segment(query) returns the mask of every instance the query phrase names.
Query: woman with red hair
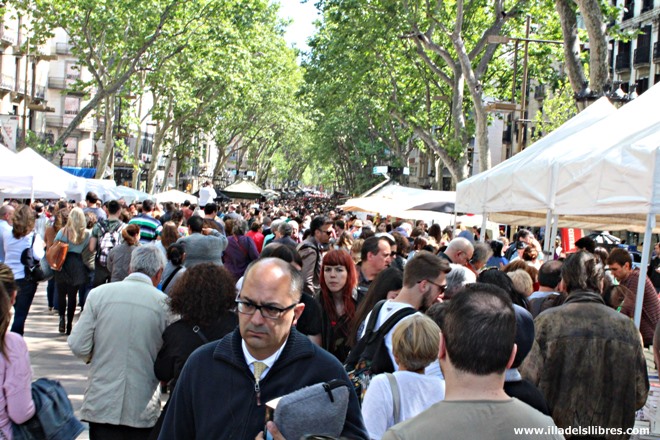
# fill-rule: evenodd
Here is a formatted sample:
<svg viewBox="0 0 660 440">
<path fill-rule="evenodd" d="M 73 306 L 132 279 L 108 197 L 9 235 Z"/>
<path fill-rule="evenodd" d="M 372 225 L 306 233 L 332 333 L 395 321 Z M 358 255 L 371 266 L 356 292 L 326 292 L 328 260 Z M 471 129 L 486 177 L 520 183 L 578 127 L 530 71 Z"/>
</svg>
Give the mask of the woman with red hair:
<svg viewBox="0 0 660 440">
<path fill-rule="evenodd" d="M 355 312 L 355 291 L 357 283 L 357 271 L 349 253 L 341 250 L 332 250 L 323 257 L 320 279 L 321 291 L 320 300 L 322 311 L 322 347 L 335 356 L 343 363 L 350 352 L 349 335 Z"/>
</svg>

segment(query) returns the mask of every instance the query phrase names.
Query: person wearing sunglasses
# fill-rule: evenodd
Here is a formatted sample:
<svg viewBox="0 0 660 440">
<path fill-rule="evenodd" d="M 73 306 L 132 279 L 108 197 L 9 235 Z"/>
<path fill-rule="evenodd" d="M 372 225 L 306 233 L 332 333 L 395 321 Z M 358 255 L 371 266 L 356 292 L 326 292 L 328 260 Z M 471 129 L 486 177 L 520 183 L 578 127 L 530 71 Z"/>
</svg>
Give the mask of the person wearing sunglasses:
<svg viewBox="0 0 660 440">
<path fill-rule="evenodd" d="M 446 276 L 451 270 L 449 263 L 444 259 L 427 251 L 420 251 L 406 264 L 403 274 L 403 287 L 395 299 L 389 300 L 382 305 L 373 331 L 377 331 L 390 317 L 400 310 L 407 308 L 412 308 L 422 313 L 435 304 L 446 289 Z M 393 351 L 392 335 L 401 321 L 399 321 L 385 336 L 385 342 L 389 355 L 389 362 L 383 361 L 377 365 L 372 362 L 372 371 L 380 373 L 398 371 Z M 437 361 L 428 368 L 427 374 L 440 373 Z M 369 321 L 371 313 L 365 318 L 365 323 Z M 364 328 L 360 337 L 364 335 Z M 401 320 L 408 318 L 404 316 Z"/>
<path fill-rule="evenodd" d="M 302 273 L 285 261 L 274 258 L 265 258 L 257 261 L 248 268 L 240 292 L 235 300 L 240 327 L 219 341 L 208 344 L 195 351 L 188 359 L 180 375 L 166 414 L 159 439 L 253 439 L 263 430 L 266 418 L 266 402 L 304 387 L 337 379 L 350 383 L 344 368 L 334 356 L 316 345 L 294 328 L 305 307 L 300 301 L 303 283 Z M 349 390 L 349 403 L 341 437 L 367 440 L 368 436 L 361 416 L 357 397 L 352 386 Z"/>
<path fill-rule="evenodd" d="M 322 258 L 328 250 L 329 242 L 333 235 L 333 222 L 329 217 L 323 216 L 317 216 L 310 222 L 310 236 L 297 248 L 303 260 L 303 264 L 302 271 L 304 279 L 303 291 L 306 293 L 318 298 L 321 290 L 320 279 Z"/>
<path fill-rule="evenodd" d="M 457 237 L 452 240 L 444 251 L 439 253 L 438 255 L 446 260 L 450 263 L 459 264 L 465 266 L 467 266 L 474 254 L 474 244 L 464 237 Z"/>
</svg>

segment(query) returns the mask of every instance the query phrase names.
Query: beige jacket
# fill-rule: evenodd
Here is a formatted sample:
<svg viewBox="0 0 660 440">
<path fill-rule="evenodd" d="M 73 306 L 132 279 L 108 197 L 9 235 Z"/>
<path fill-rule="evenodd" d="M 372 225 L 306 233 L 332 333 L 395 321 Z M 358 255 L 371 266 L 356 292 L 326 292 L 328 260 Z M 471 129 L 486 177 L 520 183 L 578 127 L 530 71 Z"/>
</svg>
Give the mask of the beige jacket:
<svg viewBox="0 0 660 440">
<path fill-rule="evenodd" d="M 160 393 L 153 367 L 157 354 L 162 344 L 162 334 L 168 323 L 168 309 L 166 305 L 166 295 L 156 289 L 146 275 L 134 273 L 121 282 L 106 284 L 93 289 L 88 295 L 85 307 L 68 340 L 73 354 L 91 363 L 88 382 L 81 410 L 81 418 L 86 421 L 143 428 L 152 427 L 157 421 L 160 411 Z"/>
</svg>

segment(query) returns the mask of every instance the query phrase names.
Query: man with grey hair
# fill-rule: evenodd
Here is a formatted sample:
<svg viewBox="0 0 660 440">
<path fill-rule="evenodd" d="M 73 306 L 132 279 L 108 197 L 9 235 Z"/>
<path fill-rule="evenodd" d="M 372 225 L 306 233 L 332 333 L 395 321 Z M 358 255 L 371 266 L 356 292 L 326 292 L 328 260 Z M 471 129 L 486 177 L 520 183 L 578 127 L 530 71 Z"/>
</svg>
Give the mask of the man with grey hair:
<svg viewBox="0 0 660 440">
<path fill-rule="evenodd" d="M 291 224 L 286 222 L 281 222 L 283 223 L 279 224 L 278 230 L 280 237 L 271 241 L 274 243 L 278 243 L 287 245 L 295 247 L 299 244 L 292 238 L 293 232 L 293 228 Z"/>
<path fill-rule="evenodd" d="M 253 439 L 264 429 L 266 402 L 304 387 L 337 379 L 350 383 L 346 372 L 337 359 L 311 342 L 294 328 L 305 307 L 300 301 L 304 277 L 290 264 L 277 258 L 266 258 L 256 262 L 247 270 L 242 288 L 236 300 L 240 327 L 222 339 L 199 348 L 189 357 L 181 373 L 167 410 L 159 439 Z M 367 439 L 368 435 L 363 423 L 356 394 L 350 386 L 348 408 L 341 436 L 353 439 Z M 278 432 L 273 423 L 269 422 L 268 430 L 277 438 Z"/>
<path fill-rule="evenodd" d="M 450 241 L 445 251 L 438 254 L 441 257 L 447 260 L 451 263 L 467 266 L 474 253 L 474 246 L 470 241 L 462 237 L 457 237 Z"/>
<path fill-rule="evenodd" d="M 488 260 L 493 254 L 493 252 L 489 244 L 481 242 L 473 243 L 473 254 L 467 266 L 475 275 L 479 273 L 485 266 Z"/>
<path fill-rule="evenodd" d="M 153 365 L 162 343 L 162 334 L 168 323 L 168 309 L 165 295 L 156 288 L 160 281 L 165 262 L 162 252 L 154 246 L 140 246 L 133 251 L 130 264 L 130 275 L 121 282 L 103 284 L 89 292 L 84 310 L 68 339 L 68 343 L 73 353 L 91 365 L 88 383 L 81 410 L 81 418 L 89 422 L 91 439 L 115 439 L 120 438 L 147 439 L 160 414 L 160 400 L 159 383 L 154 374 Z"/>
<path fill-rule="evenodd" d="M 461 290 L 465 285 L 477 282 L 476 281 L 476 275 L 471 270 L 464 266 L 452 263 L 450 264 L 451 270 L 446 276 L 446 288 L 444 294 L 441 296 L 443 300 L 450 300 L 457 291 Z"/>
<path fill-rule="evenodd" d="M 268 234 L 264 234 L 264 241 L 262 249 L 275 240 L 280 238 L 281 236 L 279 231 L 279 227 L 284 221 L 280 219 L 276 219 L 271 222 L 271 232 Z"/>
</svg>

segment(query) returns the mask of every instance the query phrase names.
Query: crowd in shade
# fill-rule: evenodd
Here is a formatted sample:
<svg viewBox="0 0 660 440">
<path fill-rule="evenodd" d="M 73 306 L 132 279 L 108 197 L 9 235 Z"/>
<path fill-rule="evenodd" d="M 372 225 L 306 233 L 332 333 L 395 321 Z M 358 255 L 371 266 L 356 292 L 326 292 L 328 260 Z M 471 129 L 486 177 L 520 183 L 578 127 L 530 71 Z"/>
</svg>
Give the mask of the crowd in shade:
<svg viewBox="0 0 660 440">
<path fill-rule="evenodd" d="M 511 237 L 481 237 L 478 228 L 448 227 L 411 220 L 374 216 L 358 217 L 334 208 L 332 199 L 305 199 L 217 204 L 208 196 L 201 205 L 110 200 L 104 203 L 91 191 L 84 202 L 6 202 L 0 209 L 0 375 L 5 393 L 0 401 L 0 438 L 13 439 L 12 425 L 26 423 L 40 408 L 31 393 L 30 353 L 21 335 L 31 330 L 30 309 L 40 282 L 45 285 L 49 313 L 53 314 L 52 338 L 66 340 L 70 354 L 91 365 L 80 414 L 92 439 L 244 439 L 343 438 L 358 439 L 527 438 L 626 439 L 632 435 L 637 412 L 646 402 L 650 390 L 645 349 L 659 361 L 660 326 L 660 245 L 656 245 L 650 267 L 638 268 L 627 248 L 602 247 L 588 238 L 579 239 L 575 252 L 543 253 L 541 236 L 522 228 Z M 325 384 L 325 392 L 298 404 L 295 417 L 279 406 L 319 384 Z M 644 281 L 640 329 L 633 322 L 639 277 Z M 44 263 L 58 252 L 64 260 L 59 267 Z M 318 420 L 303 432 L 297 430 L 309 416 Z M 273 400 L 281 397 L 273 417 Z"/>
</svg>

